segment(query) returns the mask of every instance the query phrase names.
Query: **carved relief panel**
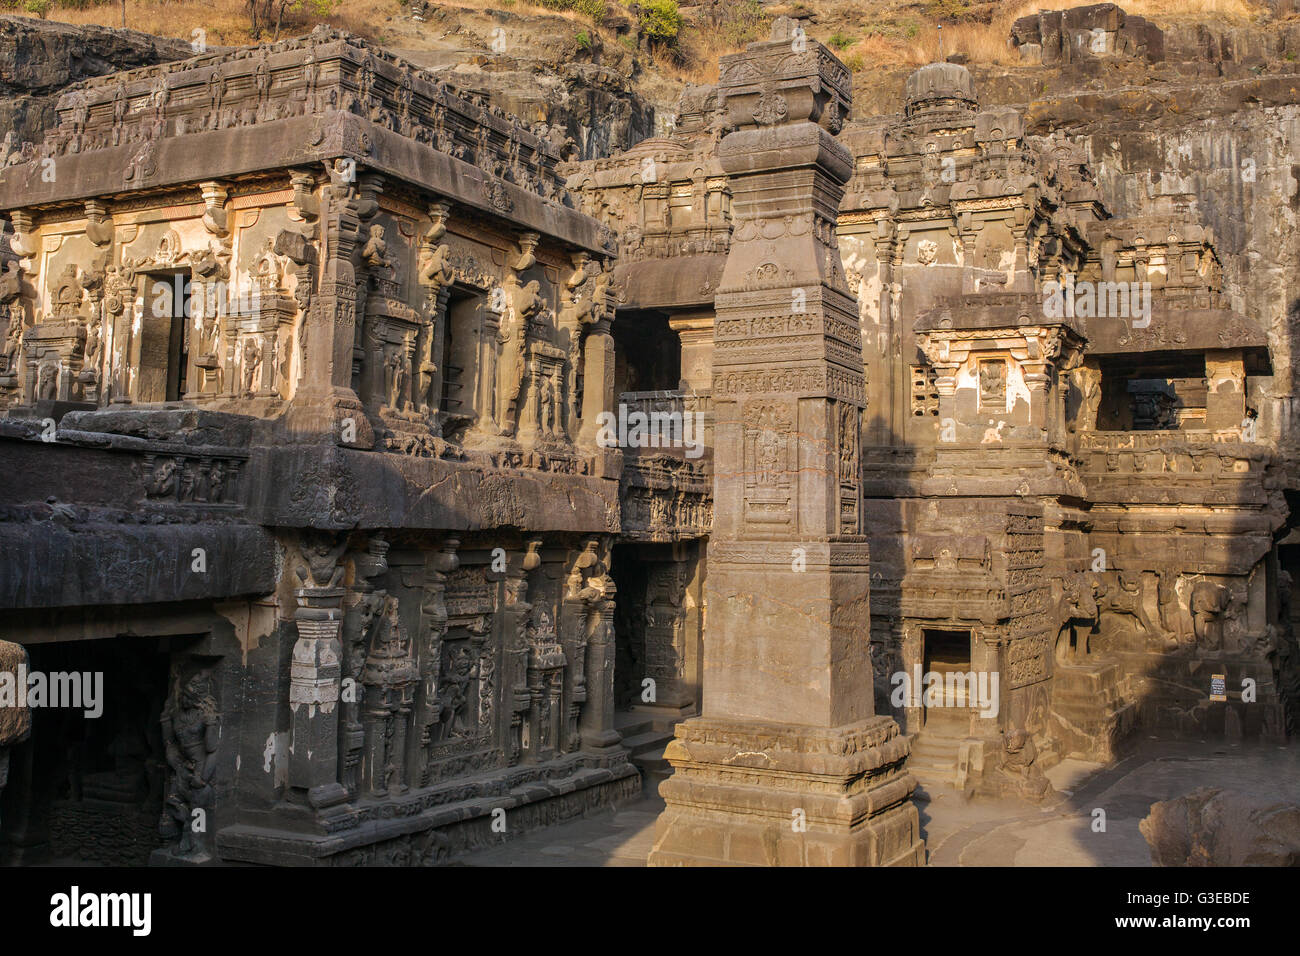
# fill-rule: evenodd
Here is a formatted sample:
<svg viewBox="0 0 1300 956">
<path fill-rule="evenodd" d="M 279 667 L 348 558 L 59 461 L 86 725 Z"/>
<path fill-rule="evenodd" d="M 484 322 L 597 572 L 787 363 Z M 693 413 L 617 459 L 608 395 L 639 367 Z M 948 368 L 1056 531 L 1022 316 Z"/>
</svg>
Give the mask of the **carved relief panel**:
<svg viewBox="0 0 1300 956">
<path fill-rule="evenodd" d="M 794 439 L 794 409 L 788 402 L 746 402 L 743 414 L 743 449 L 745 473 L 745 521 L 755 525 L 792 523 L 792 501 L 797 449 Z"/>
</svg>

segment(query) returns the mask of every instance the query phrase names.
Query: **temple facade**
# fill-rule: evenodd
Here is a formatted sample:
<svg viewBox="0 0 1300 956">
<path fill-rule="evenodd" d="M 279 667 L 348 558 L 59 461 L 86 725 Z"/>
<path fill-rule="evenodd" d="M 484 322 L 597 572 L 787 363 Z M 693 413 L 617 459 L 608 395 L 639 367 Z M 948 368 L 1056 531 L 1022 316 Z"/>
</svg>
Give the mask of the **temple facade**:
<svg viewBox="0 0 1300 956">
<path fill-rule="evenodd" d="M 62 97 L 56 125 L 1 175 L 0 420 L 0 673 L 101 676 L 103 711 L 31 700 L 20 720 L 0 720 L 0 860 L 127 863 L 428 864 L 657 789 L 665 799 L 652 864 L 924 864 L 916 786 L 1043 799 L 1056 760 L 1114 761 L 1138 733 L 1281 742 L 1300 725 L 1300 664 L 1292 624 L 1284 406 L 1269 396 L 1276 339 L 1224 292 L 1213 234 L 1198 223 L 1195 197 L 1175 195 L 1145 219 L 1112 216 L 1084 153 L 1064 139 L 1030 136 L 1015 108 L 984 109 L 964 66 L 935 62 L 911 75 L 903 115 L 854 118 L 845 66 L 782 17 L 768 40 L 723 61 L 718 85 L 687 88 L 668 132 L 610 158 L 562 163 L 563 144 L 381 50 L 335 31 L 88 80 Z M 1159 31 L 1144 22 L 1117 50 L 1158 51 Z M 1048 57 L 1050 36 L 1023 28 L 1021 42 Z"/>
<path fill-rule="evenodd" d="M 11 753 L 3 816 L 6 852 L 13 860 L 83 857 L 108 861 L 218 860 L 300 864 L 421 863 L 640 793 L 640 780 L 614 727 L 616 587 L 609 568 L 619 527 L 619 450 L 597 444 L 596 418 L 614 404 L 609 271 L 613 233 L 560 201 L 555 144 L 355 38 L 320 31 L 307 38 L 112 76 L 67 94 L 37 159 L 6 169 L 2 203 L 11 222 L 3 299 L 10 344 L 4 376 L 5 540 L 28 560 L 4 563 L 5 634 L 19 636 L 32 671 L 104 673 L 104 720 L 33 706 L 29 741 Z"/>
</svg>

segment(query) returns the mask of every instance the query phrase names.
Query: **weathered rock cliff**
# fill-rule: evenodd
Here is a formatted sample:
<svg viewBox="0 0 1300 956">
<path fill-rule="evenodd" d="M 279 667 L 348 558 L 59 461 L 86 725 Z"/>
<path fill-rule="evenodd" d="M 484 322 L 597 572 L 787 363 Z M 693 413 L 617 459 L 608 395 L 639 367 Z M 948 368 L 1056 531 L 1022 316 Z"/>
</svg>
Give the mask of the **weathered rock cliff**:
<svg viewBox="0 0 1300 956">
<path fill-rule="evenodd" d="M 54 107 L 62 90 L 81 80 L 127 69 L 180 59 L 194 54 L 189 44 L 179 40 L 162 38 L 140 32 L 96 26 L 77 26 L 28 18 L 4 16 L 0 18 L 0 128 L 6 133 L 12 132 L 11 143 L 15 146 L 24 141 L 40 142 L 42 131 L 54 121 Z"/>
</svg>

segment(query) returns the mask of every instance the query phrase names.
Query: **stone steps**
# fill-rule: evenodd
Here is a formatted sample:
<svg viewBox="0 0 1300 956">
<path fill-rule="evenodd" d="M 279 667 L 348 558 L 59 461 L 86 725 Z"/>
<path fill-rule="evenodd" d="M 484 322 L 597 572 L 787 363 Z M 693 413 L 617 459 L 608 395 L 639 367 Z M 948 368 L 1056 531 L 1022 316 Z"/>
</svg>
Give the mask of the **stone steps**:
<svg viewBox="0 0 1300 956">
<path fill-rule="evenodd" d="M 929 727 L 924 731 L 911 737 L 911 752 L 906 767 L 918 781 L 932 789 L 935 785 L 954 786 L 955 782 L 959 751 L 963 738 L 943 731 L 947 728 Z"/>
<path fill-rule="evenodd" d="M 651 796 L 657 794 L 659 784 L 671 775 L 672 767 L 664 756 L 667 744 L 673 737 L 677 719 L 635 711 L 621 712 L 616 720 L 616 725 L 623 738 L 622 742 L 629 752 L 629 759 L 641 773 L 643 792 Z"/>
</svg>

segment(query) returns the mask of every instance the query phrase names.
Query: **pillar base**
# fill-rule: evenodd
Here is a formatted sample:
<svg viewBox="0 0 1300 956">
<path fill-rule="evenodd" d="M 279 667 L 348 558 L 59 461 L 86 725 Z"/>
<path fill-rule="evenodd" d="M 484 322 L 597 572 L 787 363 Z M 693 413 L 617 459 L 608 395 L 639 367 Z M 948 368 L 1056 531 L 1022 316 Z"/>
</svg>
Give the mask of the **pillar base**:
<svg viewBox="0 0 1300 956">
<path fill-rule="evenodd" d="M 354 448 L 369 449 L 375 446 L 374 432 L 363 404 L 350 389 L 340 387 L 326 388 L 313 388 L 309 386 L 300 389 L 288 406 L 284 416 L 284 420 L 290 440 L 301 442 L 326 442 Z"/>
<path fill-rule="evenodd" d="M 832 729 L 758 722 L 697 718 L 680 724 L 665 754 L 675 771 L 659 788 L 667 806 L 659 819 L 648 865 L 797 866 L 924 866 L 926 849 L 920 835 L 918 811 L 910 799 L 917 784 L 904 767 L 910 747 L 891 717 L 875 716 L 854 724 Z"/>
</svg>

